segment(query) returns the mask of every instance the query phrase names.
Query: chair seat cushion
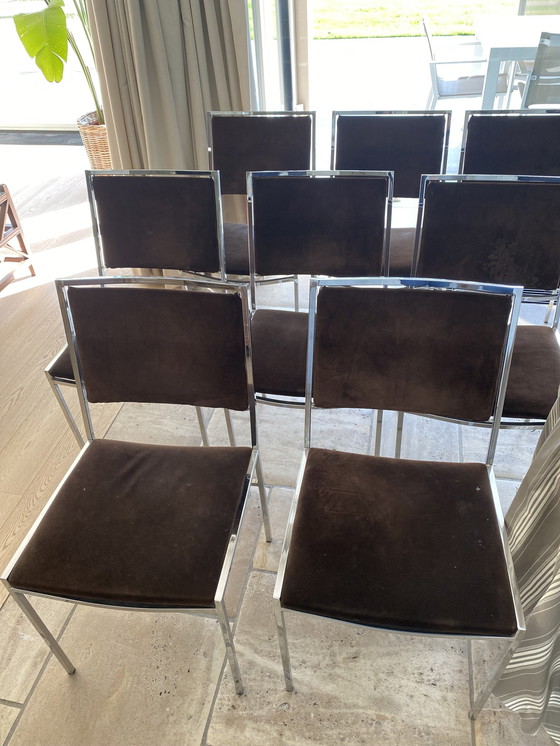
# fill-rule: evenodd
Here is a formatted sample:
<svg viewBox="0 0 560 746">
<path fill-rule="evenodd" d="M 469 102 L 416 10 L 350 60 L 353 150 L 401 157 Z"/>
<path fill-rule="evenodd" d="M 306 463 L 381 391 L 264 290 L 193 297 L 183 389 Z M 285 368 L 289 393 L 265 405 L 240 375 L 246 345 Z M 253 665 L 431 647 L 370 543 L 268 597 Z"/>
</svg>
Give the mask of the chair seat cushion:
<svg viewBox="0 0 560 746">
<path fill-rule="evenodd" d="M 486 466 L 480 464 L 428 462 L 376 457 L 318 449 L 309 450 L 292 537 L 281 598 L 283 607 L 360 624 L 406 631 L 451 634 L 512 635 L 516 630 L 516 620 Z"/>
<path fill-rule="evenodd" d="M 308 318 L 308 314 L 288 311 L 261 309 L 253 313 L 252 322 L 253 372 L 256 393 L 301 397 L 305 394 Z"/>
<path fill-rule="evenodd" d="M 66 345 L 52 362 L 48 369 L 49 376 L 54 379 L 60 381 L 66 381 L 75 384 L 75 380 L 71 360 L 70 353 L 68 345 Z"/>
<path fill-rule="evenodd" d="M 239 223 L 224 223 L 223 227 L 224 231 L 224 244 L 226 271 L 228 274 L 243 275 L 249 275 L 249 258 L 248 235 L 248 225 Z"/>
<path fill-rule="evenodd" d="M 560 349 L 555 332 L 550 326 L 522 325 L 517 328 L 513 355 L 506 393 L 503 413 L 503 417 L 546 419 L 557 397 L 560 384 Z"/>
<path fill-rule="evenodd" d="M 412 267 L 416 229 L 411 227 L 391 227 L 391 233 L 390 256 L 390 268 L 389 275 L 395 277 L 410 277 L 411 273 Z"/>
<path fill-rule="evenodd" d="M 90 444 L 70 473 L 10 575 L 9 580 L 14 587 L 78 600 L 152 608 L 211 608 L 231 532 L 240 509 L 251 452 L 251 448 L 187 447 L 149 445 L 107 440 L 95 440 Z"/>
</svg>

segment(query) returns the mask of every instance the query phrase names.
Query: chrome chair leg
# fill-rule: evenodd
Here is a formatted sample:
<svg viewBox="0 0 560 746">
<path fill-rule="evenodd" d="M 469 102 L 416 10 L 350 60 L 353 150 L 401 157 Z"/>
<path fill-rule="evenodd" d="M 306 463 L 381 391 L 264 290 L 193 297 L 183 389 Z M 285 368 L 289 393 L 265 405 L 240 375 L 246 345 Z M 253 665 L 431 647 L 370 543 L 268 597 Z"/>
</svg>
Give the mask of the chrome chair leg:
<svg viewBox="0 0 560 746">
<path fill-rule="evenodd" d="M 47 379 L 58 403 L 65 417 L 70 428 L 80 447 L 84 445 L 85 441 L 81 433 L 66 401 L 60 389 L 60 387 L 47 373 L 46 375 Z"/>
<path fill-rule="evenodd" d="M 523 638 L 524 630 L 518 632 L 505 652 L 495 669 L 492 675 L 484 687 L 480 692 L 472 704 L 472 707 L 469 713 L 469 718 L 474 721 L 479 715 L 497 683 Z M 471 689 L 474 699 L 474 674 L 472 662 L 472 640 L 469 640 L 469 673 L 471 681 Z"/>
<path fill-rule="evenodd" d="M 38 633 L 46 643 L 52 652 L 59 661 L 68 674 L 73 674 L 76 669 L 64 652 L 57 641 L 41 619 L 28 600 L 22 593 L 13 591 L 9 586 L 7 586 L 11 596 L 21 610 L 27 617 Z"/>
<path fill-rule="evenodd" d="M 225 605 L 222 601 L 216 603 L 216 610 L 226 650 L 227 656 L 235 686 L 236 693 L 240 695 L 244 694 L 244 689 L 242 681 L 231 629 L 227 616 Z"/>
<path fill-rule="evenodd" d="M 404 412 L 397 412 L 397 426 L 395 448 L 395 458 L 401 458 L 402 442 L 403 432 L 404 416 Z"/>
<path fill-rule="evenodd" d="M 202 441 L 204 446 L 209 446 L 209 442 L 208 435 L 202 412 L 202 408 L 196 405 L 195 409 Z"/>
<path fill-rule="evenodd" d="M 286 690 L 290 692 L 294 691 L 293 682 L 286 630 L 285 623 L 284 613 L 279 600 L 276 596 L 273 601 L 276 625 L 279 645 L 282 661 L 285 685 Z"/>
<path fill-rule="evenodd" d="M 260 456 L 259 454 L 256 465 L 257 478 L 263 521 L 266 540 L 269 544 L 272 540 L 272 536 L 267 502 L 266 491 Z"/>
<path fill-rule="evenodd" d="M 375 442 L 375 448 L 374 455 L 379 457 L 381 450 L 381 445 L 383 425 L 383 410 L 378 410 L 377 415 L 377 420 Z"/>
<path fill-rule="evenodd" d="M 371 410 L 371 415 L 369 428 L 367 450 L 367 454 L 373 454 L 375 437 L 374 432 L 375 414 L 376 410 Z"/>
<path fill-rule="evenodd" d="M 230 446 L 235 447 L 236 443 L 235 433 L 233 427 L 233 425 L 231 417 L 231 413 L 228 409 L 224 409 L 224 413 Z"/>
</svg>

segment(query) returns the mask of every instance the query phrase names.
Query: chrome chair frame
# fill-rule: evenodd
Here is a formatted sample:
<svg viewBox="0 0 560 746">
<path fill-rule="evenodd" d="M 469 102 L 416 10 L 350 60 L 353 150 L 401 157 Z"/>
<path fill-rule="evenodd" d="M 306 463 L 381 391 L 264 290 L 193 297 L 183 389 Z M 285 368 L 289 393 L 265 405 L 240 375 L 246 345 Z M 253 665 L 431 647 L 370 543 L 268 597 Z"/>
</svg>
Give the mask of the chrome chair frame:
<svg viewBox="0 0 560 746">
<path fill-rule="evenodd" d="M 283 118 L 283 119 L 306 118 L 310 119 L 310 148 L 308 164 L 311 169 L 315 169 L 316 147 L 316 113 L 312 111 L 208 111 L 207 116 L 207 132 L 209 168 L 218 170 L 216 166 L 214 137 L 213 132 L 213 120 L 217 118 L 259 119 L 268 120 Z M 259 278 L 257 284 L 261 285 L 274 284 L 280 282 L 294 282 L 294 310 L 299 310 L 299 291 L 297 278 L 289 277 Z M 248 163 L 245 173 L 256 170 L 255 163 Z M 224 197 L 232 194 L 241 195 L 246 195 L 246 188 L 244 192 L 234 193 L 227 191 L 223 192 Z M 291 168 L 292 164 L 285 163 L 287 168 Z M 271 168 L 272 164 L 266 166 L 266 171 Z M 283 170 L 284 165 L 278 164 Z"/>
<path fill-rule="evenodd" d="M 56 280 L 57 293 L 62 312 L 74 370 L 78 383 L 77 390 L 88 439 L 63 479 L 43 509 L 13 557 L 1 574 L 0 579 L 12 598 L 38 632 L 68 674 L 73 674 L 76 670 L 56 639 L 43 622 L 26 596 L 43 597 L 102 608 L 125 608 L 129 610 L 183 613 L 218 619 L 236 691 L 240 696 L 244 691 L 233 639 L 233 633 L 224 600 L 227 582 L 232 566 L 238 539 L 238 534 L 245 512 L 248 492 L 253 482 L 253 477 L 256 471 L 266 542 L 271 542 L 270 523 L 259 452 L 251 360 L 251 346 L 248 292 L 246 285 L 235 285 L 218 281 L 212 282 L 180 278 L 130 277 L 106 277 L 63 280 Z M 228 543 L 215 595 L 213 608 L 189 608 L 158 606 L 147 607 L 93 602 L 77 598 L 29 591 L 13 586 L 8 579 L 10 574 L 61 490 L 95 437 L 93 432 L 86 389 L 68 297 L 68 287 L 99 285 L 108 287 L 117 285 L 140 284 L 145 287 L 170 287 L 187 290 L 194 283 L 194 287 L 205 288 L 214 293 L 218 292 L 237 295 L 242 299 L 246 374 L 247 380 L 252 454 L 244 483 L 242 510 L 238 512 Z"/>
<path fill-rule="evenodd" d="M 256 286 L 270 284 L 277 282 L 294 281 L 295 303 L 295 311 L 299 310 L 298 276 L 296 275 L 267 280 L 257 276 L 256 271 L 255 244 L 254 226 L 255 222 L 254 187 L 254 181 L 262 178 L 277 177 L 307 176 L 314 178 L 363 177 L 388 177 L 388 191 L 385 204 L 384 243 L 382 255 L 382 272 L 388 273 L 392 208 L 394 195 L 394 178 L 392 172 L 379 170 L 333 170 L 271 171 L 247 172 L 247 190 L 249 229 L 249 257 L 251 296 L 252 311 L 256 310 Z"/>
<path fill-rule="evenodd" d="M 295 518 L 312 437 L 312 413 L 315 408 L 313 397 L 314 341 L 317 298 L 323 287 L 360 286 L 376 285 L 388 288 L 413 287 L 456 290 L 468 290 L 509 294 L 513 302 L 503 354 L 498 393 L 486 460 L 486 466 L 492 491 L 494 507 L 499 526 L 502 549 L 505 557 L 517 623 L 517 631 L 512 638 L 474 636 L 473 639 L 511 639 L 511 643 L 487 683 L 474 699 L 474 686 L 471 687 L 471 708 L 468 717 L 476 719 L 520 642 L 525 631 L 525 622 L 508 543 L 506 530 L 492 466 L 505 394 L 505 386 L 513 352 L 514 335 L 521 302 L 521 287 L 413 278 L 379 278 L 335 279 L 313 279 L 310 300 L 305 411 L 304 451 L 288 519 L 273 596 L 274 611 L 286 691 L 294 691 L 284 612 L 281 599 Z M 424 636 L 450 638 L 452 634 L 438 634 L 407 632 L 376 625 L 359 624 L 330 617 L 331 621 L 370 628 L 383 629 L 400 634 L 413 634 Z M 313 616 L 311 612 L 295 611 L 289 608 L 290 613 Z M 469 663 L 471 683 L 473 676 L 471 659 Z"/>
<path fill-rule="evenodd" d="M 209 111 L 207 114 L 207 131 L 208 143 L 209 165 L 211 170 L 218 170 L 215 166 L 215 156 L 212 127 L 212 120 L 216 117 L 229 117 L 246 118 L 251 117 L 266 118 L 268 119 L 276 117 L 291 118 L 311 117 L 311 122 L 310 165 L 312 170 L 315 170 L 316 126 L 316 113 L 313 111 Z M 247 168 L 246 171 L 255 170 L 252 168 Z M 226 194 L 229 192 L 222 192 Z"/>
<path fill-rule="evenodd" d="M 416 235 L 414 249 L 413 272 L 417 270 L 425 209 L 425 199 L 426 185 L 432 181 L 459 182 L 477 182 L 481 183 L 490 182 L 515 183 L 558 184 L 560 189 L 560 177 L 554 176 L 531 176 L 472 174 L 427 174 L 422 176 L 422 184 L 420 194 Z M 553 290 L 547 290 L 524 287 L 522 293 L 522 303 L 548 304 L 548 309 L 545 320 L 546 324 L 555 306 L 551 325 L 560 346 L 560 335 L 557 330 L 560 319 L 560 286 Z M 521 427 L 541 427 L 545 424 L 543 419 L 525 419 L 505 418 L 501 416 L 500 429 L 515 429 Z M 399 413 L 397 425 L 397 453 L 399 453 L 402 439 L 403 419 L 403 413 Z M 493 423 L 484 423 L 472 422 L 474 427 L 488 427 Z"/>
<path fill-rule="evenodd" d="M 363 111 L 341 110 L 336 110 L 332 112 L 331 136 L 331 170 L 337 168 L 338 121 L 342 117 L 393 117 L 402 119 L 416 117 L 434 117 L 444 119 L 445 123 L 440 166 L 440 172 L 444 173 L 446 170 L 448 157 L 452 112 L 451 110 L 430 110 L 367 110 Z M 394 197 L 398 198 L 400 195 L 395 192 Z"/>
<path fill-rule="evenodd" d="M 214 171 L 197 171 L 158 169 L 114 170 L 86 170 L 85 175 L 92 225 L 98 272 L 100 276 L 105 276 L 109 266 L 105 260 L 103 249 L 103 241 L 100 229 L 98 210 L 95 197 L 94 184 L 96 177 L 119 177 L 123 176 L 156 178 L 173 176 L 186 178 L 209 179 L 213 182 L 216 208 L 217 244 L 219 263 L 219 280 L 227 281 L 224 244 L 224 235 L 219 173 Z M 76 388 L 76 381 L 56 374 L 57 363 L 67 350 L 66 345 L 49 363 L 44 370 L 45 375 L 53 393 L 79 446 L 83 446 L 85 441 L 60 387 Z M 208 433 L 201 408 L 196 406 L 195 410 L 203 444 L 209 445 Z M 225 415 L 230 444 L 235 445 L 235 436 L 230 414 L 226 410 Z M 212 277 L 203 273 L 185 272 L 196 277 Z"/>
<path fill-rule="evenodd" d="M 255 244 L 253 232 L 254 220 L 253 180 L 273 176 L 280 176 L 288 178 L 292 175 L 307 175 L 318 178 L 335 178 L 339 176 L 378 177 L 386 177 L 388 181 L 387 193 L 385 207 L 384 243 L 382 261 L 383 268 L 388 272 L 390 247 L 391 225 L 391 218 L 394 182 L 393 173 L 389 171 L 349 171 L 333 170 L 325 171 L 248 172 L 248 190 L 250 229 L 250 266 L 252 270 L 251 280 L 252 296 L 252 308 L 253 314 L 256 309 L 256 293 L 254 276 L 255 262 Z M 257 402 L 269 405 L 300 409 L 305 407 L 305 400 L 294 397 L 263 393 L 257 390 L 256 395 Z M 370 442 L 373 442 L 373 425 L 370 435 Z M 381 436 L 378 423 L 378 443 Z"/>
<path fill-rule="evenodd" d="M 470 120 L 474 117 L 491 117 L 495 119 L 502 117 L 522 117 L 531 116 L 542 117 L 548 115 L 556 115 L 560 120 L 560 111 L 557 109 L 524 109 L 520 110 L 516 109 L 490 110 L 467 110 L 465 113 L 460 153 L 459 170 L 460 174 L 472 172 L 465 172 L 465 162 L 467 154 L 469 130 L 469 126 Z M 481 174 L 480 169 L 473 173 Z M 535 175 L 533 170 L 530 175 Z"/>
</svg>

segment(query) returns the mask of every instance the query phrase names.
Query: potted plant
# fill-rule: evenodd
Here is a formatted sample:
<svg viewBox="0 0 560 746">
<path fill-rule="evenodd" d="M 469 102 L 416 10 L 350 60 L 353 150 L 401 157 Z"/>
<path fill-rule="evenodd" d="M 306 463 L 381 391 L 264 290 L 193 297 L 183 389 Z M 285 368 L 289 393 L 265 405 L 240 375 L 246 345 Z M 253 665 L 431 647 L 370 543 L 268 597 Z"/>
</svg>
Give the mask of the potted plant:
<svg viewBox="0 0 560 746">
<path fill-rule="evenodd" d="M 80 117 L 77 121 L 78 127 L 91 164 L 92 168 L 110 168 L 111 164 L 103 110 L 91 71 L 68 24 L 67 15 L 63 8 L 65 0 L 45 0 L 46 7 L 39 11 L 14 15 L 14 21 L 17 33 L 26 51 L 35 62 L 48 82 L 58 82 L 62 81 L 69 45 L 71 46 L 79 62 L 94 103 L 94 111 Z M 93 46 L 85 0 L 72 0 L 81 25 L 93 60 Z"/>
</svg>

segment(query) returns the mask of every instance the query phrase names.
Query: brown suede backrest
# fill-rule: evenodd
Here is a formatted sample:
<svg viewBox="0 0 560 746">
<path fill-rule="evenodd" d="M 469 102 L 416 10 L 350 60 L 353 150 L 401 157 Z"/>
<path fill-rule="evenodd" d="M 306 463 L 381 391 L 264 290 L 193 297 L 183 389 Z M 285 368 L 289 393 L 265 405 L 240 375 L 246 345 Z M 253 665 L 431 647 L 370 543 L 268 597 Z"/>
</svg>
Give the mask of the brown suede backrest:
<svg viewBox="0 0 560 746">
<path fill-rule="evenodd" d="M 210 177 L 134 175 L 93 175 L 92 180 L 102 242 L 104 263 L 108 267 L 131 267 L 216 272 L 220 270 L 218 247 L 216 205 L 214 182 Z"/>
<path fill-rule="evenodd" d="M 91 402 L 121 401 L 174 403 L 245 410 L 248 405 L 242 306 L 239 296 L 204 292 L 186 292 L 181 290 L 113 287 L 70 287 L 68 293 L 88 397 Z"/>
<path fill-rule="evenodd" d="M 384 409 L 437 415 L 473 421 L 485 421 L 492 415 L 497 391 L 497 382 L 511 302 L 511 297 L 469 292 L 345 287 L 321 289 L 318 300 L 314 357 L 313 395 L 319 407 L 336 407 Z"/>
<path fill-rule="evenodd" d="M 423 224 L 420 237 L 418 263 L 412 274 L 421 277 L 430 277 L 521 285 L 527 288 L 552 290 L 558 287 L 560 280 L 560 184 L 546 184 L 530 182 L 427 181 L 426 188 Z"/>
<path fill-rule="evenodd" d="M 444 114 L 431 116 L 400 115 L 346 115 L 338 117 L 336 127 L 336 146 L 334 168 L 346 170 L 387 170 L 394 171 L 395 180 L 394 193 L 396 197 L 418 197 L 421 175 L 427 173 L 441 173 L 445 136 L 446 119 Z"/>
<path fill-rule="evenodd" d="M 552 114 L 511 115 L 471 115 L 467 124 L 463 173 L 480 174 L 547 175 L 560 175 L 560 113 Z"/>
<path fill-rule="evenodd" d="M 253 180 L 253 203 L 255 266 L 258 274 L 269 275 L 288 273 L 346 276 L 376 275 L 382 273 L 382 258 L 388 179 L 383 177 L 347 176 L 327 177 L 290 175 L 270 177 L 256 176 Z"/>
<path fill-rule="evenodd" d="M 220 172 L 221 190 L 223 194 L 246 194 L 246 175 L 248 171 L 281 170 L 308 170 L 312 168 L 313 127 L 313 119 L 311 115 L 264 116 L 254 115 L 239 116 L 215 115 L 211 117 L 212 139 L 212 168 Z"/>
</svg>

